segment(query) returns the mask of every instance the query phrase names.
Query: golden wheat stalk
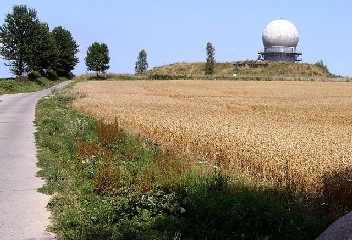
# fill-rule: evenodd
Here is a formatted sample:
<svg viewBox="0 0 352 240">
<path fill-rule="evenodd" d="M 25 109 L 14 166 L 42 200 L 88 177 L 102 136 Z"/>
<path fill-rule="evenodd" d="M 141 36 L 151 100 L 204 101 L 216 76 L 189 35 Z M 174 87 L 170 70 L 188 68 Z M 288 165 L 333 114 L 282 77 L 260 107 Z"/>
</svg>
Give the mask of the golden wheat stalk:
<svg viewBox="0 0 352 240">
<path fill-rule="evenodd" d="M 223 81 L 114 81 L 78 83 L 73 90 L 76 94 L 86 96 L 73 103 L 76 109 L 108 121 L 117 119 L 124 128 L 147 136 L 156 141 L 192 154 L 202 156 L 203 160 L 218 166 L 227 171 L 239 172 L 256 182 L 276 186 L 293 187 L 300 191 L 320 193 L 326 184 L 326 176 L 352 165 L 352 83 L 310 82 L 257 82 Z"/>
</svg>

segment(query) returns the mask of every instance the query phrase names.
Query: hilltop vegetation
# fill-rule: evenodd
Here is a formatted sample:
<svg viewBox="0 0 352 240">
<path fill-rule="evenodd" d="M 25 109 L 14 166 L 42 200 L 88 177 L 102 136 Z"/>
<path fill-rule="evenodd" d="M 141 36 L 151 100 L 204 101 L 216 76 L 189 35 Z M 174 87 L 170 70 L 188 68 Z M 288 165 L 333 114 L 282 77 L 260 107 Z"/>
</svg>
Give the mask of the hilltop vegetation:
<svg viewBox="0 0 352 240">
<path fill-rule="evenodd" d="M 214 73 L 211 75 L 205 73 L 205 62 L 200 62 L 188 63 L 184 62 L 176 63 L 155 67 L 141 74 L 119 74 L 107 73 L 101 74 L 98 78 L 93 74 L 84 74 L 74 79 L 78 80 L 162 80 L 201 80 L 205 79 L 220 80 L 273 81 L 322 81 L 345 82 L 350 82 L 352 78 L 346 77 L 338 76 L 331 73 L 323 61 L 319 61 L 314 64 L 302 63 L 267 62 L 261 61 L 248 61 L 230 62 L 224 62 L 214 63 Z"/>
<path fill-rule="evenodd" d="M 283 76 L 290 77 L 294 76 L 301 77 L 331 77 L 332 75 L 325 66 L 324 68 L 318 64 L 296 63 L 270 62 L 265 63 L 256 61 L 245 61 L 241 62 L 223 62 L 215 63 L 214 75 L 224 76 L 236 74 L 238 76 Z M 184 75 L 188 76 L 191 75 L 195 76 L 200 75 L 204 75 L 204 69 L 205 63 L 200 62 L 192 63 L 187 63 L 184 62 L 180 63 L 176 63 L 153 68 L 148 72 L 152 74 L 177 75 Z M 258 67 L 253 67 L 254 64 Z M 239 65 L 236 67 L 235 65 Z"/>
</svg>

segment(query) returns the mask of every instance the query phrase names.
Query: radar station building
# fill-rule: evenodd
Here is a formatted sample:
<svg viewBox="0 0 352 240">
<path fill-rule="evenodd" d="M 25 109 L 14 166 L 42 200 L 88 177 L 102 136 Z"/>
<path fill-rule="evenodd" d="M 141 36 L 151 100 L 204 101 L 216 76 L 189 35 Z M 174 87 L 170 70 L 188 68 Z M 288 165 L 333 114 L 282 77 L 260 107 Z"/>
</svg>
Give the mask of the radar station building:
<svg viewBox="0 0 352 240">
<path fill-rule="evenodd" d="M 262 39 L 264 47 L 264 51 L 259 53 L 258 60 L 270 61 L 281 62 L 297 62 L 302 60 L 298 56 L 303 55 L 295 50 L 299 41 L 299 35 L 297 29 L 294 24 L 287 20 L 282 19 L 278 19 L 273 21 L 268 24 L 264 30 L 262 35 Z"/>
</svg>

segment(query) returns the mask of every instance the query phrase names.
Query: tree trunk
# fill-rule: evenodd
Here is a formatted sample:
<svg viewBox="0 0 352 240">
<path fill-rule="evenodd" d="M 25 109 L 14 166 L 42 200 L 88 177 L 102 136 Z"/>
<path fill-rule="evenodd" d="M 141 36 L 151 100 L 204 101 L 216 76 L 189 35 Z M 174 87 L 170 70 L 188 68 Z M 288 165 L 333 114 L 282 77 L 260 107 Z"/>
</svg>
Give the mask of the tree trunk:
<svg viewBox="0 0 352 240">
<path fill-rule="evenodd" d="M 22 76 L 23 72 L 23 61 L 21 57 L 19 59 L 17 73 L 18 76 Z"/>
</svg>

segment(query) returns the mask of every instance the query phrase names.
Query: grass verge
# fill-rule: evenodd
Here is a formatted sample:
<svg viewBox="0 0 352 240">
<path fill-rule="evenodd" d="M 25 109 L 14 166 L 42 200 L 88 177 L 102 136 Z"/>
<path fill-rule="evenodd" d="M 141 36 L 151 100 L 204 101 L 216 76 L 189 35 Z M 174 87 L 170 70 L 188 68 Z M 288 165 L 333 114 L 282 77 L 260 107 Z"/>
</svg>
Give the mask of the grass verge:
<svg viewBox="0 0 352 240">
<path fill-rule="evenodd" d="M 21 93 L 38 91 L 41 90 L 52 87 L 53 86 L 63 81 L 51 81 L 46 78 L 42 77 L 32 81 L 23 81 L 23 82 L 16 80 L 13 78 L 0 78 L 0 95 L 5 94 Z"/>
<path fill-rule="evenodd" d="M 56 232 L 61 239 L 313 239 L 321 233 L 327 225 L 327 215 L 320 211 L 313 209 L 309 201 L 298 203 L 289 190 L 269 189 L 265 187 L 252 186 L 235 177 L 227 177 L 214 167 L 201 165 L 168 147 L 158 145 L 147 139 L 126 133 L 117 123 L 104 123 L 71 109 L 71 104 L 74 98 L 67 89 L 57 91 L 47 98 L 40 100 L 37 106 L 36 119 L 37 130 L 36 141 L 39 149 L 38 153 L 39 165 L 42 169 L 38 174 L 46 179 L 46 184 L 40 191 L 54 195 L 49 205 L 53 214 L 52 218 L 53 222 L 52 231 Z"/>
</svg>

